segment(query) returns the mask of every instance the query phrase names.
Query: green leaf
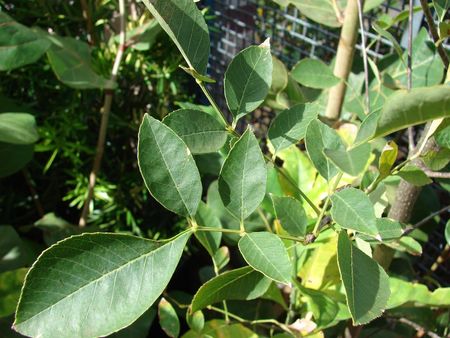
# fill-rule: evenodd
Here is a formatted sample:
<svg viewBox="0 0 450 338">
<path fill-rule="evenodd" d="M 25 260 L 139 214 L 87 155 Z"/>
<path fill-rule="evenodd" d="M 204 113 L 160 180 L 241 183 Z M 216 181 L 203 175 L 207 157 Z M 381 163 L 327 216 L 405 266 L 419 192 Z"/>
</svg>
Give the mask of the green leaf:
<svg viewBox="0 0 450 338">
<path fill-rule="evenodd" d="M 435 10 L 438 16 L 439 21 L 444 21 L 445 17 L 446 14 L 449 8 L 449 0 L 432 0 L 434 7 Z"/>
<path fill-rule="evenodd" d="M 306 228 L 308 221 L 306 214 L 301 202 L 291 197 L 280 197 L 271 195 L 275 212 L 276 217 L 279 221 L 284 230 L 285 230 L 290 234 L 294 236 L 298 236 L 303 237 L 306 233 Z"/>
<path fill-rule="evenodd" d="M 437 132 L 435 135 L 435 140 L 438 145 L 442 147 L 444 147 L 450 149 L 450 124 L 445 127 Z"/>
<path fill-rule="evenodd" d="M 306 58 L 299 61 L 293 68 L 291 72 L 291 76 L 298 82 L 302 85 L 308 87 L 320 89 L 328 88 L 332 87 L 336 85 L 340 82 L 340 79 L 334 75 L 332 69 L 320 60 Z"/>
<path fill-rule="evenodd" d="M 107 89 L 113 89 L 115 86 L 112 81 L 103 77 L 96 73 L 91 64 L 91 54 L 88 44 L 79 40 L 69 37 L 58 37 L 53 35 L 48 37 L 52 40 L 53 44 L 47 52 L 49 62 L 56 76 L 61 82 L 70 87 L 77 89 L 92 89 L 96 88 Z"/>
<path fill-rule="evenodd" d="M 344 150 L 345 148 L 337 132 L 318 120 L 312 120 L 307 128 L 305 139 L 306 147 L 309 156 L 314 165 L 321 176 L 328 180 L 334 177 L 338 172 L 338 170 L 334 164 L 327 158 L 323 152 L 325 149 L 338 150 Z"/>
<path fill-rule="evenodd" d="M 165 289 L 179 261 L 191 232 L 181 235 L 163 244 L 153 241 L 125 235 L 99 233 L 74 236 L 60 242 L 43 252 L 31 269 L 26 278 L 17 310 L 14 328 L 23 335 L 38 337 L 92 337 L 105 336 L 129 325 L 142 315 L 153 303 Z"/>
<path fill-rule="evenodd" d="M 207 25 L 201 12 L 192 0 L 143 0 L 143 2 L 165 31 L 176 45 L 185 59 L 188 65 L 200 74 L 205 75 L 207 67 L 210 47 L 210 39 Z"/>
<path fill-rule="evenodd" d="M 368 323 L 381 315 L 386 308 L 390 294 L 389 283 L 389 277 L 383 269 L 378 263 L 365 254 L 351 243 L 345 231 L 341 231 L 339 235 L 338 244 L 338 263 L 342 281 L 346 292 L 347 305 L 350 311 L 354 325 L 360 325 Z"/>
<path fill-rule="evenodd" d="M 272 74 L 272 82 L 270 90 L 272 93 L 277 94 L 282 91 L 287 87 L 288 83 L 288 79 L 289 75 L 285 65 L 278 58 L 274 56 L 272 56 L 273 69 Z"/>
<path fill-rule="evenodd" d="M 0 273 L 10 270 L 14 270 L 23 267 L 31 265 L 36 258 L 31 249 L 28 243 L 23 242 L 13 227 L 4 225 L 0 227 Z"/>
<path fill-rule="evenodd" d="M 228 271 L 213 278 L 200 287 L 192 300 L 191 309 L 194 312 L 202 309 L 209 305 L 215 304 L 224 300 L 252 300 L 260 297 L 267 291 L 272 281 L 259 272 L 250 267 L 244 267 L 234 270 Z"/>
<path fill-rule="evenodd" d="M 193 331 L 200 332 L 204 329 L 205 319 L 202 311 L 197 311 L 193 313 L 188 309 L 188 310 L 186 314 L 186 321 L 188 325 Z"/>
<path fill-rule="evenodd" d="M 300 10 L 301 14 L 314 21 L 329 27 L 340 27 L 342 24 L 342 18 L 339 19 L 336 14 L 336 11 L 333 4 L 333 0 L 288 0 L 287 2 L 292 4 Z M 335 2 L 339 11 L 342 13 L 345 8 L 347 0 L 338 0 Z M 275 0 L 275 2 L 281 2 L 279 0 Z M 287 1 L 285 0 L 280 0 L 282 1 Z"/>
<path fill-rule="evenodd" d="M 201 154 L 215 152 L 221 149 L 226 142 L 228 134 L 223 125 L 210 115 L 202 111 L 189 109 L 180 109 L 169 114 L 163 121 L 163 123 L 173 130 L 186 144 L 193 154 Z"/>
<path fill-rule="evenodd" d="M 325 149 L 324 152 L 327 157 L 341 170 L 346 173 L 352 176 L 357 176 L 363 172 L 366 168 L 371 154 L 371 147 L 368 143 L 364 143 L 348 150 L 335 150 Z"/>
<path fill-rule="evenodd" d="M 272 81 L 272 71 L 273 67 L 269 44 L 265 43 L 259 46 L 251 46 L 238 53 L 233 59 L 226 70 L 224 82 L 225 97 L 229 108 L 234 118 L 234 124 L 236 124 L 237 120 L 256 109 L 263 102 L 269 91 Z"/>
<path fill-rule="evenodd" d="M 0 113 L 0 142 L 3 142 L 17 144 L 30 144 L 34 143 L 38 140 L 39 136 L 37 132 L 35 118 L 31 114 L 25 113 Z"/>
<path fill-rule="evenodd" d="M 408 253 L 415 256 L 420 256 L 422 253 L 422 247 L 420 243 L 413 238 L 408 236 L 403 236 L 405 237 L 401 237 L 398 241 L 386 242 L 384 244 L 395 250 Z"/>
<path fill-rule="evenodd" d="M 8 316 L 14 313 L 18 302 L 22 285 L 26 274 L 28 270 L 27 268 L 23 268 L 15 270 L 0 273 L 0 317 Z"/>
<path fill-rule="evenodd" d="M 432 183 L 432 181 L 421 169 L 414 165 L 410 164 L 409 164 L 405 166 L 396 174 L 401 177 L 406 181 L 416 186 L 423 186 Z"/>
<path fill-rule="evenodd" d="M 429 35 L 426 29 L 422 28 L 414 39 L 412 49 L 412 86 L 413 88 L 437 85 L 442 82 L 444 68 L 441 60 L 432 41 L 430 40 Z M 399 60 L 385 69 L 385 73 L 389 74 L 397 84 L 399 84 L 406 89 L 408 80 L 407 69 L 405 66 L 404 61 Z M 407 60 L 408 56 L 408 52 L 406 50 L 403 55 L 403 60 Z"/>
<path fill-rule="evenodd" d="M 331 211 L 331 215 L 335 222 L 345 229 L 351 229 L 368 235 L 379 236 L 377 227 L 376 226 L 376 220 L 374 208 L 368 196 L 363 191 L 353 188 L 348 188 L 335 193 L 331 196 L 332 206 Z"/>
<path fill-rule="evenodd" d="M 162 31 L 162 28 L 159 24 L 156 19 L 153 18 L 144 24 L 137 27 L 131 30 L 127 30 L 126 37 L 127 41 L 126 42 L 131 48 L 140 51 L 148 51 L 154 45 L 157 40 L 157 38 Z M 116 43 L 120 43 L 120 34 L 117 34 L 114 39 Z"/>
<path fill-rule="evenodd" d="M 158 305 L 158 310 L 159 322 L 161 327 L 168 337 L 172 337 L 176 337 L 175 338 L 179 336 L 180 328 L 180 323 L 176 312 L 172 305 L 164 298 L 161 299 Z"/>
<path fill-rule="evenodd" d="M 377 218 L 376 222 L 377 230 L 378 228 L 378 233 L 380 237 L 383 242 L 387 242 L 397 240 L 403 236 L 405 232 L 405 228 L 400 222 L 387 218 Z M 363 239 L 370 242 L 370 237 L 362 235 L 358 235 Z M 380 239 L 376 239 L 377 243 Z"/>
<path fill-rule="evenodd" d="M 204 328 L 200 333 L 193 330 L 189 331 L 181 337 L 186 338 L 221 338 L 225 337 L 242 338 L 258 338 L 258 335 L 247 328 L 241 324 L 231 324 L 224 320 L 218 320 L 217 319 L 206 322 Z"/>
<path fill-rule="evenodd" d="M 385 146 L 383 149 L 381 154 L 379 158 L 379 166 L 380 176 L 383 177 L 387 177 L 390 173 L 391 169 L 395 162 L 397 158 L 398 154 L 398 148 L 397 144 L 393 141 L 389 141 Z"/>
<path fill-rule="evenodd" d="M 272 122 L 268 132 L 268 136 L 274 148 L 274 154 L 281 150 L 286 148 L 293 144 L 295 144 L 305 137 L 306 131 L 309 124 L 312 120 L 316 119 L 319 113 L 319 107 L 315 104 L 298 104 L 289 109 L 285 110 L 278 114 Z"/>
<path fill-rule="evenodd" d="M 219 230 L 222 228 L 220 220 L 216 216 L 213 211 L 208 205 L 201 201 L 199 205 L 197 213 L 195 218 L 198 225 L 203 226 L 215 228 Z M 222 233 L 218 231 L 217 232 L 201 231 L 196 231 L 195 236 L 212 257 L 213 257 L 219 248 L 222 236 Z"/>
<path fill-rule="evenodd" d="M 0 71 L 6 71 L 21 67 L 35 62 L 46 52 L 51 45 L 51 41 L 46 38 L 44 34 L 29 28 L 15 21 L 3 11 L 0 14 Z"/>
<path fill-rule="evenodd" d="M 447 222 L 445 228 L 445 238 L 446 240 L 448 245 L 450 245 L 450 220 L 448 221 Z"/>
<path fill-rule="evenodd" d="M 284 245 L 280 238 L 274 234 L 267 232 L 254 232 L 245 234 L 240 240 L 238 244 L 239 249 L 242 255 L 248 264 L 256 270 L 262 273 L 268 277 L 280 283 L 289 284 L 291 279 L 292 265 Z"/>
<path fill-rule="evenodd" d="M 390 278 L 391 297 L 389 299 L 388 308 L 394 308 L 405 304 L 409 304 L 414 306 L 439 307 L 448 307 L 450 304 L 450 288 L 438 288 L 432 292 L 428 290 L 427 286 L 422 284 L 409 282 L 396 278 Z"/>
<path fill-rule="evenodd" d="M 0 142 L 0 158 L 9 160 L 0 161 L 0 178 L 5 177 L 11 175 L 25 167 L 28 163 L 32 160 L 34 151 L 34 146 L 32 145 L 12 144 L 8 143 Z"/>
<path fill-rule="evenodd" d="M 413 88 L 410 92 L 399 90 L 387 99 L 378 121 L 376 130 L 372 138 L 381 137 L 406 128 L 412 126 L 424 123 L 431 120 L 450 116 L 450 87 L 446 85 L 442 85 L 424 88 Z"/>
<path fill-rule="evenodd" d="M 218 180 L 220 196 L 225 207 L 238 219 L 242 222 L 258 207 L 264 198 L 266 190 L 267 171 L 266 164 L 261 151 L 257 140 L 252 131 L 248 129 L 233 146 L 224 163 Z"/>
<path fill-rule="evenodd" d="M 194 216 L 201 199 L 202 187 L 199 173 L 190 151 L 180 137 L 175 134 L 170 128 L 147 114 L 146 113 L 139 130 L 138 164 L 145 183 L 152 196 L 166 208 L 182 216 Z"/>
<path fill-rule="evenodd" d="M 44 237 L 45 243 L 49 246 L 54 244 L 59 241 L 72 235 L 82 234 L 81 228 L 77 226 L 71 224 L 65 220 L 56 216 L 54 213 L 49 213 L 34 223 L 36 227 L 42 230 Z"/>
<path fill-rule="evenodd" d="M 403 65 L 403 66 L 407 67 L 404 59 L 403 56 L 404 51 L 394 36 L 389 32 L 385 29 L 378 25 L 379 24 L 374 23 L 373 26 L 374 30 L 380 35 L 392 43 L 394 49 Z"/>
<path fill-rule="evenodd" d="M 373 112 L 366 116 L 362 122 L 358 131 L 354 144 L 355 146 L 366 142 L 372 138 L 376 131 L 378 121 L 381 114 L 380 110 Z"/>
</svg>

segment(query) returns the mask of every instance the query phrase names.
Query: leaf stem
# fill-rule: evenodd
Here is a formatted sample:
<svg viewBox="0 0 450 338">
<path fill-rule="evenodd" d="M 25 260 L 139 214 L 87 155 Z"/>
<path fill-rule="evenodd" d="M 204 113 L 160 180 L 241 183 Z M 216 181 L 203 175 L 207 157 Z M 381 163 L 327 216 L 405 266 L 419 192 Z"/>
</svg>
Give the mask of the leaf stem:
<svg viewBox="0 0 450 338">
<path fill-rule="evenodd" d="M 232 128 L 227 121 L 225 116 L 219 107 L 210 93 L 206 87 L 203 81 L 197 80 L 196 81 L 197 83 L 208 100 L 212 107 L 213 107 L 217 114 L 221 119 L 224 125 L 225 125 L 228 131 L 233 130 Z"/>
<path fill-rule="evenodd" d="M 336 178 L 332 188 L 329 190 L 328 195 L 325 202 L 323 207 L 314 227 L 313 232 L 314 237 L 317 237 L 320 231 L 320 228 L 322 220 L 329 205 L 330 203 L 332 193 L 333 194 L 337 187 L 343 175 L 341 171 Z"/>
<path fill-rule="evenodd" d="M 368 62 L 367 53 L 366 40 L 366 36 L 364 28 L 363 15 L 363 9 L 362 0 L 357 0 L 358 10 L 359 21 L 361 34 L 361 43 L 363 58 L 364 68 L 365 90 L 365 112 L 367 116 L 370 111 L 370 106 L 369 83 L 369 75 Z"/>
</svg>

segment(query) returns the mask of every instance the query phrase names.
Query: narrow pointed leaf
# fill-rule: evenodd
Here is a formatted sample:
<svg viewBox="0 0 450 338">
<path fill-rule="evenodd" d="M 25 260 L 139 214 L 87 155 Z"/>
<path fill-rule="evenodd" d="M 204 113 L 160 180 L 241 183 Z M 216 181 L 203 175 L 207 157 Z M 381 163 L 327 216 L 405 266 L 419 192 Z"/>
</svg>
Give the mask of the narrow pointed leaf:
<svg viewBox="0 0 450 338">
<path fill-rule="evenodd" d="M 97 233 L 73 236 L 56 244 L 43 252 L 31 269 L 26 278 L 17 310 L 14 328 L 22 334 L 35 337 L 92 337 L 105 336 L 131 324 L 149 308 L 164 290 L 174 272 L 190 234 L 186 233 L 164 244 L 126 235 Z"/>
<path fill-rule="evenodd" d="M 268 289 L 272 281 L 259 272 L 250 267 L 245 267 L 234 270 L 228 271 L 215 277 L 202 285 L 193 298 L 191 306 L 193 312 L 200 310 L 208 306 L 224 300 L 251 300 L 262 296 Z"/>
<path fill-rule="evenodd" d="M 266 190 L 267 171 L 266 164 L 261 151 L 257 140 L 249 128 L 248 128 L 238 141 L 234 144 L 223 165 L 219 178 L 219 192 L 224 206 L 238 219 L 242 221 L 248 217 L 260 204 L 264 198 Z"/>
<path fill-rule="evenodd" d="M 302 85 L 308 87 L 320 89 L 328 88 L 332 87 L 336 85 L 340 82 L 340 79 L 334 75 L 332 69 L 320 60 L 314 59 L 305 58 L 298 62 L 294 67 L 291 72 L 291 76 L 298 82 Z"/>
<path fill-rule="evenodd" d="M 198 225 L 203 226 L 215 228 L 219 230 L 222 228 L 220 220 L 216 216 L 213 211 L 208 205 L 201 201 L 199 205 L 198 211 L 195 218 Z M 196 231 L 195 236 L 212 257 L 213 257 L 219 248 L 222 236 L 222 232 L 216 231 L 218 232 Z"/>
<path fill-rule="evenodd" d="M 78 89 L 91 89 L 96 88 L 111 89 L 115 86 L 110 80 L 105 78 L 97 73 L 92 66 L 90 50 L 88 44 L 79 40 L 69 37 L 64 37 L 50 36 L 53 43 L 51 47 L 47 52 L 49 62 L 57 78 L 66 85 Z"/>
<path fill-rule="evenodd" d="M 440 118 L 450 117 L 450 86 L 444 85 L 424 88 L 414 88 L 409 92 L 403 91 L 398 91 L 389 97 L 386 101 L 378 121 L 376 130 L 372 138 L 381 137 L 406 128 L 432 120 Z"/>
<path fill-rule="evenodd" d="M 6 71 L 21 67 L 36 61 L 46 52 L 51 45 L 51 42 L 44 35 L 17 22 L 16 22 L 3 11 L 0 14 L 0 71 Z"/>
<path fill-rule="evenodd" d="M 290 260 L 285 247 L 283 243 L 279 237 L 268 232 L 253 232 L 245 235 L 241 238 L 238 244 L 240 252 L 248 264 L 268 277 L 274 280 L 285 284 L 289 284 L 291 279 L 292 267 Z"/>
<path fill-rule="evenodd" d="M 352 176 L 357 176 L 363 172 L 367 165 L 371 152 L 371 147 L 367 142 L 349 150 L 335 150 L 325 149 L 324 152 L 329 159 L 341 170 L 346 173 Z"/>
<path fill-rule="evenodd" d="M 345 229 L 351 229 L 368 235 L 377 236 L 378 232 L 376 225 L 376 218 L 373 206 L 368 196 L 360 190 L 353 188 L 347 188 L 332 195 L 331 198 L 332 204 L 331 215 L 335 222 Z"/>
<path fill-rule="evenodd" d="M 272 199 L 275 212 L 276 216 L 284 230 L 285 230 L 290 234 L 294 236 L 305 236 L 306 232 L 306 227 L 308 223 L 306 213 L 300 201 L 296 200 L 295 198 L 289 197 L 281 197 L 272 195 Z"/>
<path fill-rule="evenodd" d="M 166 208 L 182 216 L 194 216 L 201 198 L 202 187 L 199 173 L 194 160 L 189 149 L 179 136 L 167 126 L 150 116 L 146 114 L 139 129 L 138 160 L 139 167 L 145 183 L 152 196 L 157 200 Z"/>
<path fill-rule="evenodd" d="M 172 305 L 164 298 L 161 299 L 158 305 L 158 310 L 159 322 L 161 327 L 166 334 L 170 337 L 178 337 L 180 332 L 180 323 L 176 312 Z"/>
<path fill-rule="evenodd" d="M 306 131 L 309 124 L 312 120 L 316 119 L 319 113 L 319 107 L 315 104 L 298 104 L 289 109 L 283 111 L 276 116 L 272 123 L 268 132 L 268 136 L 274 148 L 275 155 L 279 151 L 299 142 L 299 141 L 305 137 Z"/>
<path fill-rule="evenodd" d="M 263 102 L 269 91 L 272 81 L 272 59 L 270 51 L 270 46 L 264 44 L 259 46 L 251 46 L 245 49 L 236 55 L 229 65 L 225 74 L 224 85 L 225 95 L 228 107 L 233 115 L 235 124 L 239 118 L 253 111 Z"/>
<path fill-rule="evenodd" d="M 181 137 L 193 154 L 201 154 L 215 152 L 222 148 L 226 141 L 228 134 L 223 125 L 210 115 L 202 111 L 189 109 L 180 109 L 169 114 L 163 121 L 163 123 L 170 127 L 175 133 Z"/>
<path fill-rule="evenodd" d="M 192 0 L 143 0 L 143 2 L 162 27 L 179 49 L 189 66 L 203 76 L 206 72 L 210 48 L 210 39 L 207 25 L 201 12 Z"/>
<path fill-rule="evenodd" d="M 308 126 L 305 138 L 305 142 L 309 157 L 320 174 L 322 176 L 327 180 L 329 180 L 335 176 L 338 172 L 337 168 L 325 155 L 323 151 L 326 149 L 335 150 L 344 150 L 345 148 L 338 134 L 332 129 L 323 123 L 317 120 L 313 120 Z"/>
<path fill-rule="evenodd" d="M 383 269 L 376 261 L 372 259 L 352 244 L 345 231 L 341 231 L 339 235 L 338 246 L 338 263 L 342 281 L 346 292 L 347 305 L 350 311 L 354 325 L 360 325 L 365 324 L 381 316 L 387 305 L 390 294 L 389 281 L 389 277 Z"/>
<path fill-rule="evenodd" d="M 30 144 L 34 143 L 38 140 L 39 136 L 37 132 L 35 119 L 33 115 L 26 113 L 0 113 L 0 142 L 4 142 L 16 144 Z"/>
</svg>

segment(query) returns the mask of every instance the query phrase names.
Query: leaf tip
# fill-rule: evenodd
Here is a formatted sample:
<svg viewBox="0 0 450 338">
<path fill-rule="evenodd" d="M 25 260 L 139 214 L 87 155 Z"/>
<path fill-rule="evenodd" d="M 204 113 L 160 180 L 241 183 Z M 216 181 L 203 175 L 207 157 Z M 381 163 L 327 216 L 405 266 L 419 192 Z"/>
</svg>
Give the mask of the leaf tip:
<svg viewBox="0 0 450 338">
<path fill-rule="evenodd" d="M 270 37 L 268 38 L 261 44 L 260 43 L 260 47 L 265 48 L 271 49 L 270 48 Z"/>
</svg>

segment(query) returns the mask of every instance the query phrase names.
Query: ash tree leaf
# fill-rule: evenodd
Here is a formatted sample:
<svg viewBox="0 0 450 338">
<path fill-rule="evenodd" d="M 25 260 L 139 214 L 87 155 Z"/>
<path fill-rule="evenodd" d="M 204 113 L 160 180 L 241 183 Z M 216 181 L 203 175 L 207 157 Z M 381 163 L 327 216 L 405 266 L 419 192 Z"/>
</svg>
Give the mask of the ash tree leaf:
<svg viewBox="0 0 450 338">
<path fill-rule="evenodd" d="M 308 87 L 319 89 L 323 89 L 332 87 L 336 85 L 340 82 L 340 79 L 334 75 L 332 69 L 320 60 L 314 59 L 306 58 L 299 61 L 293 68 L 291 72 L 291 77 L 302 85 Z"/>
<path fill-rule="evenodd" d="M 139 167 L 146 186 L 154 198 L 166 208 L 182 216 L 193 216 L 196 212 L 201 199 L 202 187 L 200 176 L 197 167 L 189 149 L 179 136 L 163 123 L 146 114 L 139 129 L 138 158 Z"/>
<path fill-rule="evenodd" d="M 43 252 L 27 275 L 18 306 L 14 326 L 15 330 L 24 335 L 36 337 L 92 337 L 105 336 L 129 325 L 142 315 L 155 301 L 165 289 L 177 266 L 191 232 L 180 235 L 172 240 L 161 243 L 126 235 L 99 233 L 74 236 L 59 242 Z"/>
<path fill-rule="evenodd" d="M 409 92 L 402 90 L 397 91 L 392 95 L 388 97 L 379 117 L 373 138 L 384 136 L 411 126 L 421 124 L 434 119 L 450 117 L 450 87 L 446 85 L 439 85 L 430 87 L 418 88 L 414 88 Z"/>
<path fill-rule="evenodd" d="M 271 195 L 272 199 L 276 217 L 279 221 L 284 230 L 286 230 L 290 235 L 302 237 L 306 235 L 306 229 L 308 222 L 306 214 L 301 202 L 291 197 L 282 197 Z"/>
<path fill-rule="evenodd" d="M 450 120 L 447 120 L 448 125 L 441 129 L 434 135 L 436 143 L 440 146 L 446 148 L 450 149 Z M 445 122 L 444 120 L 443 125 Z"/>
<path fill-rule="evenodd" d="M 387 177 L 390 173 L 391 169 L 395 162 L 397 158 L 398 152 L 398 148 L 397 144 L 393 141 L 389 141 L 383 149 L 379 159 L 379 168 L 380 176 L 383 177 Z"/>
<path fill-rule="evenodd" d="M 411 164 L 409 164 L 405 166 L 396 174 L 405 180 L 406 181 L 416 186 L 423 186 L 432 183 L 432 180 L 427 176 L 423 170 L 416 166 Z"/>
<path fill-rule="evenodd" d="M 170 337 L 178 337 L 180 332 L 180 324 L 179 319 L 175 310 L 171 304 L 163 297 L 160 301 L 158 305 L 158 312 L 159 322 L 161 327 L 166 334 Z"/>
<path fill-rule="evenodd" d="M 13 112 L 9 113 L 0 113 L 0 142 L 3 142 L 15 144 L 30 144 L 34 143 L 38 140 L 39 136 L 37 131 L 35 119 L 33 115 L 26 113 Z"/>
<path fill-rule="evenodd" d="M 335 150 L 325 149 L 324 152 L 327 157 L 341 170 L 346 173 L 352 176 L 357 176 L 362 173 L 365 169 L 368 163 L 371 153 L 371 147 L 369 143 L 364 143 L 348 150 Z"/>
<path fill-rule="evenodd" d="M 208 62 L 210 47 L 210 39 L 207 25 L 201 11 L 197 7 L 195 3 L 191 0 L 143 0 L 143 2 L 165 31 L 178 48 L 189 66 L 201 75 L 205 75 Z"/>
<path fill-rule="evenodd" d="M 432 3 L 433 1 L 434 8 L 438 16 L 439 20 L 440 21 L 444 21 L 446 13 L 447 13 L 450 5 L 449 0 L 433 0 Z"/>
<path fill-rule="evenodd" d="M 221 270 L 229 263 L 230 259 L 230 253 L 228 247 L 224 246 L 222 246 L 217 250 L 212 258 L 213 258 L 214 263 L 219 271 Z"/>
<path fill-rule="evenodd" d="M 267 232 L 255 232 L 246 234 L 238 241 L 238 246 L 241 253 L 244 258 L 249 265 L 266 276 L 280 283 L 289 284 L 291 280 L 292 264 L 289 258 L 286 248 L 280 238 L 274 234 Z"/>
<path fill-rule="evenodd" d="M 205 319 L 202 311 L 196 311 L 192 313 L 189 309 L 186 314 L 186 321 L 188 325 L 192 330 L 197 332 L 201 332 L 203 328 L 205 323 Z"/>
<path fill-rule="evenodd" d="M 0 158 L 9 160 L 5 161 L 5 160 L 0 161 L 0 177 L 5 177 L 13 174 L 25 167 L 28 163 L 32 160 L 34 151 L 34 146 L 32 145 L 15 144 L 0 142 Z"/>
<path fill-rule="evenodd" d="M 251 300 L 261 297 L 268 289 L 272 281 L 261 273 L 248 266 L 245 267 L 225 272 L 213 278 L 201 286 L 200 288 L 194 296 L 191 306 L 191 311 L 195 312 L 213 304 L 226 300 Z"/>
<path fill-rule="evenodd" d="M 269 91 L 272 81 L 272 68 L 273 70 L 272 57 L 270 51 L 270 45 L 266 42 L 259 46 L 251 46 L 241 51 L 233 58 L 226 71 L 224 81 L 224 88 L 227 104 L 233 116 L 235 125 L 237 120 L 256 109 L 265 99 Z"/>
<path fill-rule="evenodd" d="M 105 78 L 97 73 L 92 66 L 91 59 L 90 49 L 88 44 L 79 40 L 69 37 L 65 37 L 49 36 L 53 43 L 51 47 L 47 52 L 49 62 L 56 76 L 61 82 L 70 87 L 77 89 L 93 89 L 97 88 L 106 89 L 113 89 L 115 85 L 110 80 Z"/>
<path fill-rule="evenodd" d="M 377 218 L 376 223 L 376 228 L 377 226 L 379 236 L 383 242 L 387 242 L 396 240 L 400 238 L 404 235 L 405 231 L 405 227 L 399 222 L 388 218 Z M 375 238 L 360 234 L 359 237 L 366 241 L 371 242 L 379 242 L 379 238 L 375 240 Z"/>
<path fill-rule="evenodd" d="M 380 265 L 374 260 L 368 256 L 351 243 L 345 231 L 341 231 L 339 235 L 338 244 L 338 264 L 341 277 L 346 293 L 347 305 L 350 311 L 354 325 L 360 325 L 365 324 L 381 316 L 387 305 L 390 294 L 389 281 L 389 277 Z"/>
<path fill-rule="evenodd" d="M 219 219 L 214 212 L 208 205 L 201 201 L 199 205 L 197 213 L 195 217 L 197 224 L 201 226 L 216 228 L 220 230 L 222 228 L 221 223 Z M 196 231 L 195 236 L 212 257 L 213 257 L 219 248 L 222 236 L 222 232 L 216 231 L 218 232 Z"/>
<path fill-rule="evenodd" d="M 14 69 L 36 62 L 51 46 L 51 41 L 43 34 L 27 27 L 15 21 L 9 16 L 2 11 L 0 14 L 0 71 L 6 71 Z"/>
<path fill-rule="evenodd" d="M 221 149 L 226 142 L 228 134 L 223 125 L 210 115 L 202 111 L 190 109 L 180 109 L 169 114 L 163 121 L 163 123 L 173 130 L 186 144 L 193 154 L 202 154 L 215 152 Z"/>
<path fill-rule="evenodd" d="M 299 104 L 292 107 L 279 113 L 272 122 L 268 132 L 268 136 L 274 148 L 275 155 L 279 151 L 288 147 L 293 144 L 295 144 L 305 137 L 306 131 L 308 126 L 311 121 L 316 119 L 319 113 L 319 108 L 317 104 L 312 104 L 309 103 L 305 104 Z"/>
<path fill-rule="evenodd" d="M 353 188 L 348 188 L 335 193 L 331 197 L 332 204 L 331 213 L 333 220 L 343 228 L 357 231 L 368 235 L 379 236 L 376 224 L 376 218 L 374 208 L 368 196 L 361 190 Z"/>
<path fill-rule="evenodd" d="M 392 43 L 392 45 L 395 51 L 399 57 L 402 65 L 406 68 L 405 58 L 404 60 L 403 55 L 404 51 L 394 36 L 388 31 L 379 25 L 375 23 L 373 25 L 374 30 L 380 35 Z"/>
<path fill-rule="evenodd" d="M 256 138 L 249 128 L 245 132 L 233 146 L 228 155 L 222 167 L 218 182 L 220 196 L 223 203 L 229 212 L 242 222 L 258 207 L 263 200 L 266 192 L 267 170 L 266 164 Z"/>
<path fill-rule="evenodd" d="M 273 68 L 272 75 L 272 82 L 271 86 L 270 91 L 276 94 L 283 91 L 287 86 L 288 84 L 288 77 L 289 75 L 285 65 L 277 57 L 273 56 L 272 57 Z"/>
<path fill-rule="evenodd" d="M 326 149 L 335 150 L 345 150 L 345 147 L 336 131 L 326 125 L 318 120 L 312 120 L 307 128 L 305 139 L 306 147 L 309 156 L 316 169 L 317 169 L 321 176 L 328 180 L 332 179 L 338 172 L 338 168 L 326 157 L 323 151 Z"/>
</svg>

